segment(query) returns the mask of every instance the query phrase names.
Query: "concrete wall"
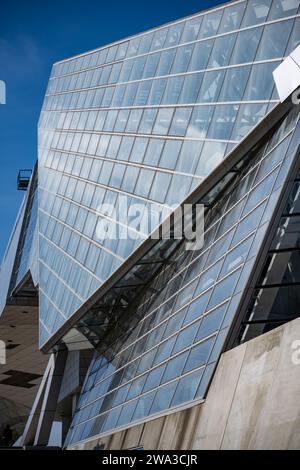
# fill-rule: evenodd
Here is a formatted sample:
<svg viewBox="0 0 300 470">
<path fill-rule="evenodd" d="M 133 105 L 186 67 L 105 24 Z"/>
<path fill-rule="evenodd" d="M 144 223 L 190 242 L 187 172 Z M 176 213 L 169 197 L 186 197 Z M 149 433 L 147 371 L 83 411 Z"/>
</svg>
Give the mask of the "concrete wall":
<svg viewBox="0 0 300 470">
<path fill-rule="evenodd" d="M 293 362 L 292 355 L 296 358 L 300 356 L 292 347 L 294 341 L 300 340 L 300 318 L 223 354 L 221 358 L 205 402 L 186 410 L 144 423 L 106 437 L 73 446 L 72 449 L 92 449 L 98 444 L 104 444 L 106 449 L 125 449 L 142 446 L 146 449 L 300 449 L 300 363 Z"/>
</svg>

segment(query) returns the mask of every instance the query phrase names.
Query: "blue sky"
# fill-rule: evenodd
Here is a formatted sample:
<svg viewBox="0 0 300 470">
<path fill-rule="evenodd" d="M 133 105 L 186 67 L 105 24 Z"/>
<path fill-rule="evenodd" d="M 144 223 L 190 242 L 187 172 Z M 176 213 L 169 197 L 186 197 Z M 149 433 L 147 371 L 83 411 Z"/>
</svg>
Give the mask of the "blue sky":
<svg viewBox="0 0 300 470">
<path fill-rule="evenodd" d="M 1 161 L 0 234 L 0 258 L 2 258 L 23 194 L 16 190 L 16 176 L 19 169 L 32 167 L 37 157 L 37 124 L 44 94 L 53 62 L 95 48 L 167 22 L 205 9 L 224 2 L 217 0 L 153 0 L 146 2 L 134 0 L 95 1 L 87 0 L 29 0 L 25 1 L 11 0 L 2 2 L 0 9 L 0 79 L 5 81 L 7 89 L 7 105 L 0 105 L 0 153 Z"/>
</svg>

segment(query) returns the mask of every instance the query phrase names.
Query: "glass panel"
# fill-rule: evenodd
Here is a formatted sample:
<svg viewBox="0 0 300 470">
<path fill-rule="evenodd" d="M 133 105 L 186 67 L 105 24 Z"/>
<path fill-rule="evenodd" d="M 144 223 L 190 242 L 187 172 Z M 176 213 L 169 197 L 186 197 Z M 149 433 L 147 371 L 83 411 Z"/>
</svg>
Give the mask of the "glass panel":
<svg viewBox="0 0 300 470">
<path fill-rule="evenodd" d="M 147 104 L 148 99 L 149 95 L 152 85 L 152 81 L 145 81 L 140 83 L 138 89 L 135 99 L 135 105 L 142 106 Z"/>
<path fill-rule="evenodd" d="M 176 49 L 172 49 L 164 51 L 161 54 L 161 58 L 159 63 L 156 75 L 159 76 L 168 75 L 170 72 L 174 58 L 176 53 Z"/>
<path fill-rule="evenodd" d="M 177 108 L 175 111 L 169 133 L 171 135 L 180 136 L 184 136 L 188 125 L 192 110 L 192 108 Z"/>
<path fill-rule="evenodd" d="M 208 41 L 196 43 L 194 49 L 192 57 L 189 66 L 189 70 L 192 71 L 203 70 L 206 68 L 208 60 L 209 59 L 212 48 L 214 41 L 210 40 Z"/>
<path fill-rule="evenodd" d="M 287 42 L 292 28 L 293 22 L 294 21 L 290 20 L 268 25 L 265 27 L 257 55 L 256 60 L 263 60 L 283 57 L 286 47 Z"/>
<path fill-rule="evenodd" d="M 131 133 L 136 133 L 139 125 L 142 114 L 143 111 L 140 109 L 134 109 L 132 110 L 131 111 L 128 120 L 126 128 L 126 132 Z"/>
<path fill-rule="evenodd" d="M 150 134 L 152 130 L 156 117 L 157 113 L 157 109 L 145 109 L 143 113 L 143 116 L 140 123 L 139 129 L 139 133 L 141 133 Z"/>
<path fill-rule="evenodd" d="M 240 140 L 245 137 L 260 120 L 265 116 L 266 112 L 267 105 L 263 104 L 248 104 L 244 105 L 241 105 L 233 132 L 231 138 L 233 140 Z"/>
<path fill-rule="evenodd" d="M 207 72 L 204 77 L 198 98 L 198 102 L 217 102 L 219 94 L 224 78 L 225 71 L 213 71 L 211 72 Z"/>
<path fill-rule="evenodd" d="M 235 30 L 239 28 L 242 20 L 246 5 L 246 2 L 242 2 L 242 3 L 234 5 L 228 8 L 225 8 L 222 20 L 219 31 L 218 32 L 219 34 Z"/>
<path fill-rule="evenodd" d="M 224 37 L 220 37 L 216 39 L 214 45 L 209 63 L 209 67 L 212 68 L 222 67 L 228 65 L 231 55 L 235 42 L 236 38 L 236 34 L 226 35 L 226 41 L 224 41 Z"/>
<path fill-rule="evenodd" d="M 160 53 L 155 53 L 157 54 L 151 54 L 147 57 L 147 61 L 145 66 L 144 69 L 143 78 L 146 78 L 155 76 L 155 74 L 159 60 L 160 60 Z"/>
<path fill-rule="evenodd" d="M 227 303 L 214 310 L 207 315 L 205 315 L 202 321 L 196 336 L 195 341 L 198 341 L 210 335 L 219 329 L 221 325 L 227 306 Z"/>
<path fill-rule="evenodd" d="M 143 392 L 145 392 L 152 389 L 153 388 L 158 386 L 161 380 L 161 378 L 165 368 L 165 365 L 163 365 L 153 370 L 149 373 L 144 387 Z"/>
<path fill-rule="evenodd" d="M 151 408 L 151 413 L 159 412 L 168 408 L 174 394 L 177 384 L 177 382 L 173 382 L 163 387 L 158 390 L 154 399 L 154 401 Z"/>
<path fill-rule="evenodd" d="M 225 153 L 226 144 L 221 142 L 205 142 L 201 154 L 199 163 L 196 172 L 197 175 L 205 177 L 222 161 Z"/>
<path fill-rule="evenodd" d="M 272 89 L 269 84 L 273 82 L 273 78 L 272 71 L 280 64 L 277 62 L 270 63 L 253 65 L 249 79 L 246 91 L 244 96 L 244 100 L 269 100 L 271 95 Z"/>
<path fill-rule="evenodd" d="M 247 9 L 244 17 L 242 25 L 243 27 L 250 26 L 261 23 L 265 21 L 268 15 L 272 0 L 251 0 L 247 5 Z"/>
<path fill-rule="evenodd" d="M 117 118 L 114 130 L 116 132 L 123 132 L 125 129 L 129 115 L 130 110 L 120 110 Z"/>
<path fill-rule="evenodd" d="M 166 167 L 164 168 L 174 169 L 176 165 L 181 146 L 181 141 L 175 140 L 167 140 L 165 144 L 164 148 L 160 162 L 160 167 Z"/>
<path fill-rule="evenodd" d="M 233 270 L 239 265 L 245 262 L 247 255 L 252 243 L 253 239 L 253 235 L 239 245 L 233 250 L 229 253 L 227 255 L 224 262 L 220 276 L 226 275 L 228 273 Z"/>
<path fill-rule="evenodd" d="M 176 406 L 183 402 L 187 402 L 193 399 L 197 390 L 199 383 L 203 373 L 202 369 L 181 379 L 176 390 L 172 403 L 172 406 Z"/>
<path fill-rule="evenodd" d="M 185 352 L 170 360 L 167 365 L 164 374 L 162 381 L 162 383 L 168 382 L 168 381 L 173 379 L 181 375 L 184 366 L 189 352 Z"/>
<path fill-rule="evenodd" d="M 162 108 L 160 109 L 159 109 L 155 125 L 154 124 L 153 132 L 154 134 L 165 135 L 169 132 L 168 131 L 172 117 L 173 113 L 173 109 L 169 108 Z"/>
<path fill-rule="evenodd" d="M 273 0 L 272 5 L 271 12 L 270 10 L 269 20 L 272 20 L 279 19 L 297 14 L 297 12 L 299 5 L 299 0 Z"/>
<path fill-rule="evenodd" d="M 165 79 L 160 79 L 156 80 L 153 80 L 152 87 L 150 93 L 149 100 L 149 104 L 154 105 L 160 104 L 164 93 L 167 82 L 167 80 Z"/>
<path fill-rule="evenodd" d="M 168 79 L 167 84 L 166 90 L 163 99 L 163 104 L 177 104 L 182 88 L 184 80 L 184 76 L 176 76 Z"/>
<path fill-rule="evenodd" d="M 236 105 L 220 105 L 222 106 L 217 106 L 214 115 L 210 128 L 209 127 L 208 137 L 214 139 L 229 140 L 231 135 L 232 129 L 236 119 L 237 114 L 239 107 Z"/>
<path fill-rule="evenodd" d="M 155 50 L 162 49 L 164 45 L 168 31 L 168 28 L 164 28 L 159 30 L 158 30 L 155 32 L 153 41 L 151 46 L 151 50 Z"/>
<path fill-rule="evenodd" d="M 197 330 L 200 323 L 200 320 L 195 323 L 189 326 L 183 330 L 179 332 L 176 341 L 172 354 L 175 354 L 180 351 L 190 346 L 193 342 Z"/>
<path fill-rule="evenodd" d="M 202 147 L 202 143 L 195 141 L 184 141 L 178 161 L 177 160 L 176 171 L 187 173 L 191 173 L 193 174 L 197 165 Z"/>
<path fill-rule="evenodd" d="M 139 176 L 135 190 L 135 193 L 140 196 L 147 197 L 148 197 L 149 192 L 154 176 L 154 171 L 143 169 L 142 169 Z"/>
<path fill-rule="evenodd" d="M 172 73 L 182 73 L 187 71 L 188 67 L 193 51 L 194 45 L 192 44 L 188 44 L 190 45 L 183 46 L 178 48 L 176 56 L 173 65 L 172 69 Z"/>
<path fill-rule="evenodd" d="M 247 83 L 248 78 L 251 68 L 249 65 L 244 67 L 240 67 L 229 69 L 226 73 L 226 75 L 222 89 L 220 94 L 219 101 L 225 102 L 228 101 L 241 101 L 243 96 L 244 91 Z M 269 89 L 271 87 L 268 85 Z"/>
<path fill-rule="evenodd" d="M 150 140 L 146 153 L 144 160 L 144 164 L 150 165 L 153 166 L 157 166 L 159 161 L 162 150 L 164 145 L 164 141 L 160 139 L 150 139 Z"/>
<path fill-rule="evenodd" d="M 188 42 L 195 41 L 198 37 L 199 32 L 203 17 L 202 16 L 198 16 L 198 17 L 186 21 L 186 22 L 181 42 L 185 43 Z"/>
<path fill-rule="evenodd" d="M 191 183 L 191 178 L 189 177 L 183 177 L 180 175 L 173 175 L 170 187 L 167 198 L 167 203 L 168 205 L 179 204 L 186 197 L 189 192 L 189 190 Z"/>
<path fill-rule="evenodd" d="M 203 73 L 195 74 L 187 75 L 184 79 L 184 81 L 180 97 L 178 102 L 184 104 L 192 103 L 196 103 L 201 84 L 202 83 Z"/>
<path fill-rule="evenodd" d="M 179 44 L 182 31 L 184 27 L 184 23 L 179 23 L 172 26 L 170 26 L 168 32 L 164 46 L 165 48 L 168 47 L 174 46 L 178 44 Z"/>
<path fill-rule="evenodd" d="M 287 56 L 288 55 L 293 51 L 297 48 L 296 47 L 300 44 L 300 18 L 296 18 L 295 21 L 293 29 L 285 55 Z"/>
<path fill-rule="evenodd" d="M 222 10 L 219 10 L 206 15 L 205 16 L 203 20 L 201 28 L 199 37 L 202 38 L 206 37 L 213 36 L 216 34 L 221 20 L 223 12 Z"/>
<path fill-rule="evenodd" d="M 172 176 L 166 173 L 158 172 L 160 173 L 156 173 L 152 188 L 150 195 L 150 198 L 156 201 L 160 202 L 164 202 L 169 185 Z"/>
<path fill-rule="evenodd" d="M 186 136 L 200 139 L 204 139 L 206 136 L 210 122 L 211 122 L 213 112 L 215 108 L 212 106 L 199 106 L 194 108 L 193 112 L 187 131 Z"/>
<path fill-rule="evenodd" d="M 224 301 L 232 296 L 237 281 L 240 273 L 240 270 L 237 271 L 226 278 L 218 284 L 215 287 L 209 303 L 208 308 L 211 309 L 213 308 Z"/>
<path fill-rule="evenodd" d="M 184 372 L 187 372 L 206 363 L 208 359 L 210 351 L 212 347 L 215 337 L 203 342 L 198 345 L 193 347 L 191 350 L 190 354 L 185 367 Z"/>
</svg>

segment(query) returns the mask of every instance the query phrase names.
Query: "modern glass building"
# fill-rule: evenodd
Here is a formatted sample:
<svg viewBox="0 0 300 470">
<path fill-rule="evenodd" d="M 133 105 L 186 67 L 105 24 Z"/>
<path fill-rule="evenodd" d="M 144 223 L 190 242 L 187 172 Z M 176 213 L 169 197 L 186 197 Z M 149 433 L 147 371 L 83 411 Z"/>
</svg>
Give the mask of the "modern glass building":
<svg viewBox="0 0 300 470">
<path fill-rule="evenodd" d="M 57 407 L 52 419 L 68 413 L 64 445 L 71 447 L 101 439 L 127 429 L 204 403 L 209 394 L 209 388 L 223 352 L 299 317 L 298 274 L 299 107 L 288 98 L 280 101 L 280 86 L 274 81 L 273 72 L 290 60 L 300 70 L 298 47 L 300 43 L 300 0 L 242 0 L 234 1 L 54 64 L 39 121 L 39 157 L 26 204 L 28 217 L 16 258 L 15 285 L 38 286 L 39 306 L 39 347 L 45 353 L 53 352 L 44 377 L 50 383 L 58 368 L 62 384 L 55 388 Z M 162 236 L 162 223 L 174 209 L 185 204 L 205 206 L 204 243 L 200 250 L 187 250 L 186 239 Z M 33 431 L 33 420 L 29 417 L 22 441 L 47 444 L 52 421 L 44 421 L 41 404 L 36 400 L 32 413 L 42 410 L 37 435 Z M 149 235 L 158 228 L 160 236 L 154 238 Z M 171 225 L 176 232 L 176 223 L 171 215 Z M 298 86 L 295 79 L 292 91 Z"/>
</svg>

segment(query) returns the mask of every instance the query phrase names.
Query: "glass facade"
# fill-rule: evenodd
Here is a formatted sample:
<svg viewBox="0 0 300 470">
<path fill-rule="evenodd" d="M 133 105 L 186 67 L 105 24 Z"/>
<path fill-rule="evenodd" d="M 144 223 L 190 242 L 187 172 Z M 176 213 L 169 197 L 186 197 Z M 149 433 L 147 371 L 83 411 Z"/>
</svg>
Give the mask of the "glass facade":
<svg viewBox="0 0 300 470">
<path fill-rule="evenodd" d="M 291 190 L 288 199 L 269 249 L 267 258 L 257 283 L 254 290 L 252 298 L 244 320 L 237 336 L 237 343 L 241 343 L 249 340 L 287 322 L 299 317 L 300 312 L 299 289 L 299 283 L 300 279 L 299 270 L 299 237 L 300 233 L 299 220 L 299 195 L 300 179 L 298 173 Z"/>
<path fill-rule="evenodd" d="M 158 415 L 167 410 L 198 401 L 204 398 L 216 364 L 236 315 L 239 302 L 253 271 L 259 251 L 270 228 L 274 211 L 284 192 L 290 169 L 298 159 L 299 133 L 299 110 L 295 106 L 259 144 L 250 151 L 228 186 L 216 199 L 206 213 L 204 248 L 193 253 L 181 248 L 176 250 L 167 266 L 155 277 L 137 308 L 141 319 L 122 343 L 112 341 L 111 346 L 101 353 L 96 353 L 89 369 L 67 440 L 68 444 L 113 431 Z M 264 284 L 292 281 L 289 268 L 265 276 Z M 297 179 L 283 217 L 295 209 L 299 184 Z M 292 261 L 291 257 L 287 263 L 290 269 Z M 286 242 L 290 241 L 288 232 Z M 296 267 L 294 277 L 299 271 Z"/>
<path fill-rule="evenodd" d="M 167 25 L 54 65 L 43 106 L 39 126 L 39 272 L 40 302 L 40 344 L 44 345 L 123 262 L 152 230 L 138 231 L 130 227 L 133 236 L 126 240 L 120 236 L 113 240 L 102 237 L 98 225 L 114 226 L 120 235 L 127 228 L 126 221 L 119 219 L 112 224 L 110 214 L 103 208 L 108 204 L 117 206 L 122 195 L 128 196 L 128 204 L 138 203 L 146 209 L 154 202 L 160 222 L 163 209 L 179 203 L 225 158 L 228 153 L 263 117 L 278 101 L 271 71 L 300 43 L 299 0 L 256 0 L 235 2 Z M 228 276 L 228 286 L 238 275 L 237 271 Z M 211 302 L 220 301 L 216 293 Z"/>
</svg>

